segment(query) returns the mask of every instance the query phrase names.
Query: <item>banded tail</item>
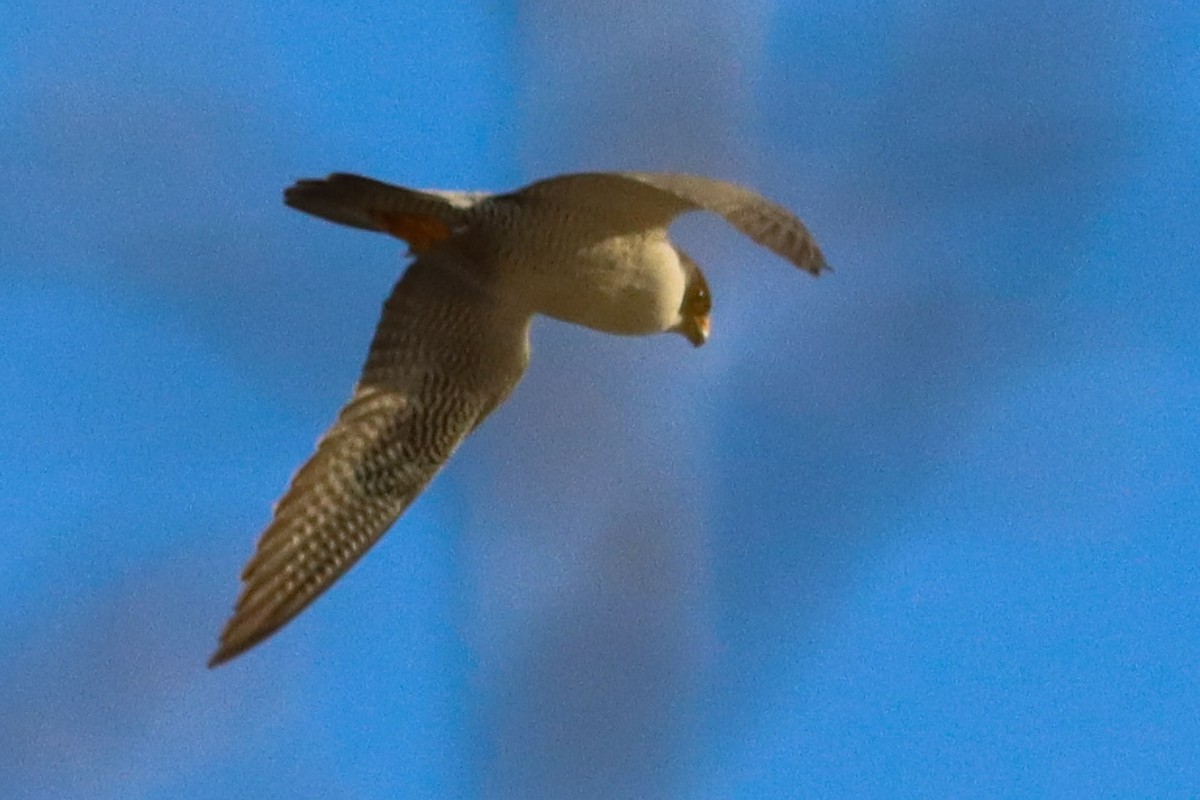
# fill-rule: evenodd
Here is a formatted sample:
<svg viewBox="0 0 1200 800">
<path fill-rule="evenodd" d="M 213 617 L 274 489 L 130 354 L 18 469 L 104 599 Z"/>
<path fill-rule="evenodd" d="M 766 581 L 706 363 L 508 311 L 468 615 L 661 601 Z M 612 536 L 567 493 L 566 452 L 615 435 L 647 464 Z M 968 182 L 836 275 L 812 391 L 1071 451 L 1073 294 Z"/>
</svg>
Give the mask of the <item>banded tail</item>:
<svg viewBox="0 0 1200 800">
<path fill-rule="evenodd" d="M 290 207 L 336 223 L 371 231 L 386 233 L 406 241 L 414 253 L 424 253 L 435 244 L 448 238 L 463 225 L 466 211 L 487 193 L 422 190 L 410 189 L 351 174 L 335 173 L 324 179 L 302 179 L 284 191 L 284 203 Z"/>
</svg>

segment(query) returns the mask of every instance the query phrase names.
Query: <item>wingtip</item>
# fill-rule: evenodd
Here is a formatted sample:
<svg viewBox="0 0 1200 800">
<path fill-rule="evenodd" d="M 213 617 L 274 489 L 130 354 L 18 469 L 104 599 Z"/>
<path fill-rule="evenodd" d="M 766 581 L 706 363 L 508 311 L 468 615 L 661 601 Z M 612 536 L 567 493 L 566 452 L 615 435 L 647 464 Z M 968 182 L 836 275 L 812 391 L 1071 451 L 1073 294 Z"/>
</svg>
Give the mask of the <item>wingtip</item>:
<svg viewBox="0 0 1200 800">
<path fill-rule="evenodd" d="M 207 665 L 211 669 L 222 665 L 242 655 L 268 636 L 272 631 L 263 632 L 259 631 L 248 635 L 245 629 L 237 627 L 232 620 L 221 633 L 217 648 L 210 658 Z"/>
<path fill-rule="evenodd" d="M 214 669 L 226 663 L 235 657 L 240 654 L 241 650 L 231 648 L 225 644 L 221 644 L 208 660 L 207 665 L 208 669 Z"/>
<path fill-rule="evenodd" d="M 804 253 L 803 257 L 796 263 L 802 269 L 817 277 L 826 272 L 832 272 L 833 270 L 826 260 L 822 250 L 810 239 L 808 243 L 808 252 Z"/>
<path fill-rule="evenodd" d="M 208 661 L 208 668 L 214 668 L 238 657 L 250 650 L 277 631 L 280 625 L 267 625 L 252 623 L 242 614 L 241 602 L 239 600 L 239 610 L 221 632 L 217 648 Z"/>
</svg>

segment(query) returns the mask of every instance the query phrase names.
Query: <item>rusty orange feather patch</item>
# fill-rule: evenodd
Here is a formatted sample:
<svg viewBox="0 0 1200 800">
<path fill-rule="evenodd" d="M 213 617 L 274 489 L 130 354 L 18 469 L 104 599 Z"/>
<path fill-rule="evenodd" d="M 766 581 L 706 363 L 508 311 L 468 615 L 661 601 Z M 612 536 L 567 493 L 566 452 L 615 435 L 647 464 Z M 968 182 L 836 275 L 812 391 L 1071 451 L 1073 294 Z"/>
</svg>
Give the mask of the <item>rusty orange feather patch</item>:
<svg viewBox="0 0 1200 800">
<path fill-rule="evenodd" d="M 394 236 L 407 242 L 412 252 L 418 254 L 426 251 L 435 244 L 450 237 L 450 229 L 443 222 L 432 216 L 426 215 L 404 214 L 389 215 L 385 214 L 377 214 L 376 219 L 381 229 Z"/>
</svg>

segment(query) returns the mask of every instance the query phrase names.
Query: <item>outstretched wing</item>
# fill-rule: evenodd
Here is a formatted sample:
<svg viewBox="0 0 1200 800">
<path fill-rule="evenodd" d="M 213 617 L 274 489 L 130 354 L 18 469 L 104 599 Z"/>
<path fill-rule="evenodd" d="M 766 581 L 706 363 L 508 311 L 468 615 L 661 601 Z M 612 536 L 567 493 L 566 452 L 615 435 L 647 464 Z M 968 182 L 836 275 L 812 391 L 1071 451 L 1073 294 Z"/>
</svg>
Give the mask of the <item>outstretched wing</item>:
<svg viewBox="0 0 1200 800">
<path fill-rule="evenodd" d="M 643 225 L 666 225 L 680 213 L 703 210 L 718 214 L 746 236 L 788 260 L 798 267 L 816 275 L 829 268 L 813 236 L 804 224 L 789 211 L 751 190 L 736 184 L 693 175 L 670 173 L 631 173 L 584 173 L 565 175 L 537 182 L 516 193 L 549 198 L 638 219 Z"/>
<path fill-rule="evenodd" d="M 360 380 L 350 401 L 285 492 L 242 575 L 243 589 L 209 666 L 218 665 L 245 651 L 290 621 L 343 574 L 373 545 L 429 482 L 463 440 L 511 391 L 527 366 L 529 314 L 509 310 L 477 286 L 462 281 L 464 266 L 452 248 L 441 248 L 414 262 L 387 300 Z"/>
<path fill-rule="evenodd" d="M 303 179 L 285 190 L 284 201 L 290 207 L 334 222 L 362 229 L 391 234 L 408 242 L 413 252 L 421 253 L 437 242 L 448 238 L 462 224 L 464 212 L 487 193 L 410 189 L 351 174 L 335 173 L 323 179 Z"/>
</svg>

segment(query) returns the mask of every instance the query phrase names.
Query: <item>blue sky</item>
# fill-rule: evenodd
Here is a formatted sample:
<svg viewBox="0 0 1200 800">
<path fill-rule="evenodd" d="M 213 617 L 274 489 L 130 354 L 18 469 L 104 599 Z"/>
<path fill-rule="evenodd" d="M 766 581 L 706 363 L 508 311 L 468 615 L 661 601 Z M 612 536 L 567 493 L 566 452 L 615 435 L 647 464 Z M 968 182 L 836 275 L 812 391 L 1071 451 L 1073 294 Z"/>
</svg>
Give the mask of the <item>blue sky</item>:
<svg viewBox="0 0 1200 800">
<path fill-rule="evenodd" d="M 16 798 L 245 797 L 1188 797 L 1200 790 L 1200 383 L 1196 213 L 1200 164 L 1200 13 L 1180 3 L 808 4 L 782 2 L 544 3 L 38 3 L 14 0 L 0 39 L 0 543 L 0 647 L 0 796 Z M 632 341 L 539 321 L 527 379 L 366 560 L 281 634 L 223 669 L 204 669 L 270 506 L 350 391 L 386 291 L 403 267 L 396 243 L 300 216 L 279 202 L 289 181 L 342 169 L 423 187 L 505 189 L 556 172 L 609 168 L 687 170 L 743 181 L 794 209 L 811 224 L 836 271 L 814 282 L 709 218 L 682 219 L 673 232 L 708 272 L 716 303 L 713 341 L 698 352 L 674 336 Z"/>
</svg>

